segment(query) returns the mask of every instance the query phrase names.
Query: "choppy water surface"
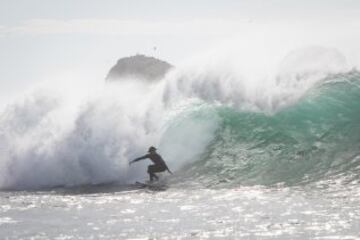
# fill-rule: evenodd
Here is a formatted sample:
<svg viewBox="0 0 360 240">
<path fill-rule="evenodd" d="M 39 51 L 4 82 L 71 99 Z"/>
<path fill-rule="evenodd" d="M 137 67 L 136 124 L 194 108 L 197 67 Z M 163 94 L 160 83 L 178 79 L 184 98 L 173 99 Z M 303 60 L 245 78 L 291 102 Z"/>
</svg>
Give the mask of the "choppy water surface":
<svg viewBox="0 0 360 240">
<path fill-rule="evenodd" d="M 360 193 L 358 184 L 354 182 L 344 185 L 339 181 L 327 181 L 304 187 L 286 187 L 282 186 L 272 187 L 253 186 L 249 187 L 236 187 L 228 189 L 189 189 L 169 188 L 165 191 L 152 191 L 147 189 L 125 188 L 118 186 L 109 186 L 91 187 L 87 189 L 60 190 L 48 192 L 2 192 L 0 196 L 0 239 L 7 239 L 230 239 L 360 239 L 359 231 L 360 227 Z"/>
</svg>

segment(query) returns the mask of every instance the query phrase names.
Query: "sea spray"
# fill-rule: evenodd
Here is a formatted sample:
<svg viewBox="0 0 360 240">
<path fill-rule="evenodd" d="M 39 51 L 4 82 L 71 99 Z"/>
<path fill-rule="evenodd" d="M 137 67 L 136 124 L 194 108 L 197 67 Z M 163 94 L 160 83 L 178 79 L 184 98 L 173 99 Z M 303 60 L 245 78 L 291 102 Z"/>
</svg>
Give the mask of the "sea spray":
<svg viewBox="0 0 360 240">
<path fill-rule="evenodd" d="M 49 95 L 45 93 L 39 95 L 35 93 L 26 96 L 23 100 L 9 105 L 1 116 L 1 141 L 2 145 L 0 186 L 4 189 L 34 189 L 59 186 L 72 186 L 116 182 L 121 185 L 146 178 L 145 162 L 137 165 L 137 168 L 129 168 L 128 162 L 135 157 L 145 154 L 149 145 L 159 145 L 172 170 L 178 170 L 184 163 L 195 160 L 198 154 L 202 152 L 211 137 L 211 132 L 215 129 L 213 121 L 192 121 L 181 124 L 188 129 L 179 129 L 173 130 L 164 120 L 171 122 L 171 118 L 176 118 L 177 114 L 167 114 L 157 101 L 160 95 L 154 93 L 160 87 L 136 81 L 130 82 L 126 81 L 120 84 L 110 84 L 85 101 L 81 98 L 77 98 L 79 102 L 74 101 L 68 106 L 67 95 L 63 93 Z M 188 149 L 183 148 L 186 141 Z"/>
</svg>

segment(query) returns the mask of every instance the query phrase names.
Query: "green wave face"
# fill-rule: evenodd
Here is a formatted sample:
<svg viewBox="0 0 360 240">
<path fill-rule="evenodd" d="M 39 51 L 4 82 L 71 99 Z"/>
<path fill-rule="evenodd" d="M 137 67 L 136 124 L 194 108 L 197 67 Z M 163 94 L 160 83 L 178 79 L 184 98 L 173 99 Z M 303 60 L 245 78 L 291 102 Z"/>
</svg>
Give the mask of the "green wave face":
<svg viewBox="0 0 360 240">
<path fill-rule="evenodd" d="M 249 185 L 258 184 L 269 185 L 283 183 L 290 185 L 302 184 L 341 175 L 352 179 L 360 177 L 360 73 L 352 72 L 342 75 L 337 75 L 327 79 L 309 91 L 305 96 L 292 106 L 270 115 L 262 113 L 246 112 L 240 112 L 230 107 L 219 106 L 212 106 L 198 111 L 215 111 L 220 119 L 220 126 L 217 130 L 214 138 L 203 153 L 197 162 L 187 165 L 184 169 L 184 174 L 192 181 L 197 180 L 209 186 L 235 184 L 244 184 Z M 201 115 L 205 118 L 210 114 L 201 114 L 193 111 L 192 115 L 197 118 Z"/>
</svg>

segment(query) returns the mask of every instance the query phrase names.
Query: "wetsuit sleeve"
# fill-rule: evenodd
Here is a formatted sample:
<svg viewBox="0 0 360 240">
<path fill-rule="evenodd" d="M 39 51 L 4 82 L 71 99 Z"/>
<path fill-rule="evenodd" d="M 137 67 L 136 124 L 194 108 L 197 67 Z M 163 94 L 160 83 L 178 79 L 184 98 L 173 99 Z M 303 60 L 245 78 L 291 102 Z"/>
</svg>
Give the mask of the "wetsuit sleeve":
<svg viewBox="0 0 360 240">
<path fill-rule="evenodd" d="M 135 159 L 130 162 L 131 163 L 139 161 L 144 159 L 149 158 L 149 154 L 147 154 L 143 156 Z"/>
</svg>

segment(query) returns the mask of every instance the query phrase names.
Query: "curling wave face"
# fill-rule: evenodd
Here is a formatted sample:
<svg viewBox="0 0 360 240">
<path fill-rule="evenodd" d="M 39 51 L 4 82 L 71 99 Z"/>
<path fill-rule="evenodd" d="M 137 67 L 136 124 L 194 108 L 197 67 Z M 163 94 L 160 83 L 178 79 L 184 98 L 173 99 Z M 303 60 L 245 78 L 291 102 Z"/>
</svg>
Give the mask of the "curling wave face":
<svg viewBox="0 0 360 240">
<path fill-rule="evenodd" d="M 360 98 L 360 72 L 351 72 L 350 73 L 334 75 L 323 80 L 307 92 L 305 96 L 293 105 L 270 114 L 260 112 L 238 111 L 232 107 L 220 106 L 208 106 L 199 111 L 215 111 L 220 123 L 213 139 L 204 152 L 199 161 L 184 168 L 186 178 L 199 181 L 208 186 L 242 184 L 260 184 L 269 185 L 283 183 L 292 185 L 306 183 L 336 177 L 346 178 L 348 181 L 359 180 L 360 175 L 360 109 L 358 105 Z M 194 111 L 194 117 L 202 114 Z"/>
</svg>

